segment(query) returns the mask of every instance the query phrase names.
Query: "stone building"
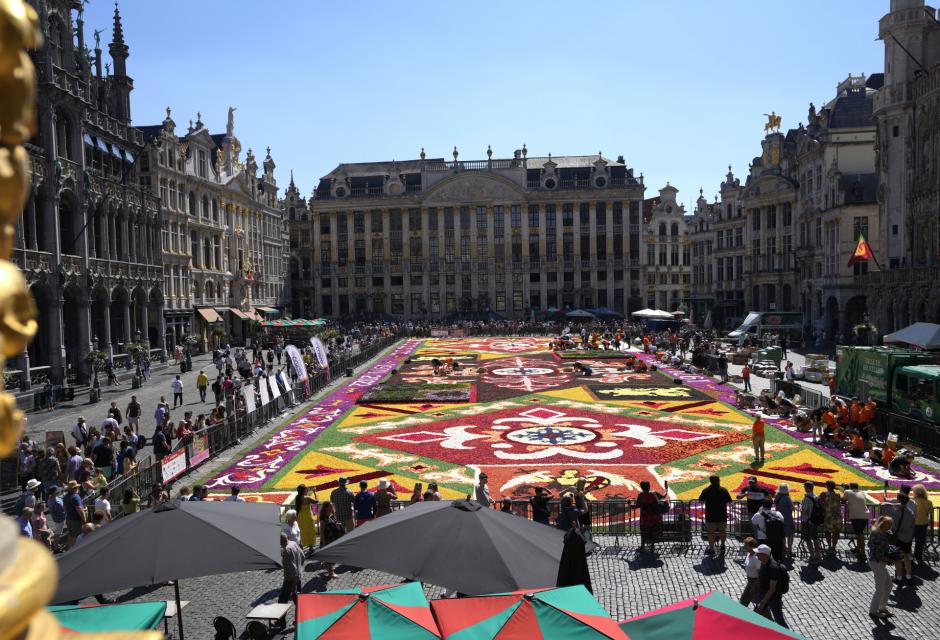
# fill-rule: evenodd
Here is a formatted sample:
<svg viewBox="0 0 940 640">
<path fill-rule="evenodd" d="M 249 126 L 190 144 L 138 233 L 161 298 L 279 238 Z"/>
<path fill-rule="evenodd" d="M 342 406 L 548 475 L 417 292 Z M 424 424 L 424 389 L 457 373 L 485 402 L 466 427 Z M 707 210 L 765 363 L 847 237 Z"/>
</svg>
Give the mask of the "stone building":
<svg viewBox="0 0 940 640">
<path fill-rule="evenodd" d="M 387 315 L 412 318 L 494 313 L 502 316 L 522 318 L 550 308 L 609 307 L 623 313 L 641 303 L 641 213 L 644 185 L 623 162 L 598 155 L 528 158 L 525 146 L 510 158 L 496 159 L 488 148 L 486 160 L 461 161 L 455 147 L 452 160 L 426 158 L 423 150 L 417 160 L 342 164 L 321 179 L 306 207 L 294 194 L 294 217 L 291 222 L 293 315 L 297 316 Z"/>
<path fill-rule="evenodd" d="M 643 260 L 646 284 L 645 306 L 649 308 L 689 313 L 691 277 L 691 249 L 688 224 L 684 206 L 676 201 L 677 188 L 667 183 L 659 192 L 659 197 L 645 201 L 644 232 L 642 240 L 645 245 Z"/>
<path fill-rule="evenodd" d="M 940 214 L 940 96 L 940 27 L 937 11 L 920 0 L 891 0 L 889 12 L 879 21 L 879 35 L 885 46 L 884 84 L 874 96 L 874 114 L 876 122 L 876 158 L 880 242 L 872 247 L 882 269 L 868 275 L 870 318 L 880 333 L 886 334 L 917 321 L 940 322 L 940 230 L 937 225 Z"/>
<path fill-rule="evenodd" d="M 715 275 L 718 268 L 714 257 L 715 233 L 714 226 L 720 212 L 720 205 L 716 202 L 709 205 L 700 188 L 700 195 L 696 203 L 696 207 L 688 221 L 690 253 L 690 269 L 691 283 L 689 293 L 689 306 L 691 318 L 700 325 L 704 325 L 706 320 L 714 327 L 714 317 L 713 310 L 717 304 Z"/>
<path fill-rule="evenodd" d="M 98 30 L 94 34 L 94 50 L 88 49 L 81 3 L 71 0 L 30 1 L 38 13 L 45 37 L 42 47 L 32 52 L 38 75 L 38 134 L 28 146 L 32 163 L 32 191 L 23 215 L 17 223 L 14 258 L 29 282 L 41 318 L 39 334 L 23 355 L 7 364 L 21 370 L 23 382 L 44 374 L 59 384 L 71 375 L 84 380 L 88 373 L 84 358 L 96 342 L 120 363 L 125 344 L 132 341 L 149 341 L 152 348 L 163 348 L 163 273 L 160 241 L 161 217 L 159 201 L 139 186 L 135 161 L 143 146 L 143 133 L 131 125 L 130 95 L 134 85 L 126 70 L 130 47 L 125 43 L 120 14 L 115 7 L 109 51 L 112 63 L 103 63 Z"/>
<path fill-rule="evenodd" d="M 808 328 L 818 335 L 824 334 L 827 340 L 850 338 L 852 328 L 864 322 L 867 311 L 868 273 L 876 268 L 874 263 L 862 262 L 849 267 L 848 262 L 854 252 L 860 233 L 874 247 L 882 246 L 876 199 L 875 152 L 875 124 L 872 112 L 873 94 L 881 86 L 882 74 L 874 74 L 870 77 L 850 75 L 838 84 L 835 97 L 818 111 L 811 103 L 806 126 L 800 125 L 796 132 L 796 157 L 799 175 L 798 242 L 795 248 L 799 276 L 799 305 Z"/>
<path fill-rule="evenodd" d="M 744 190 L 729 164 L 725 179 L 720 185 L 720 202 L 713 224 L 714 233 L 715 293 L 716 302 L 713 311 L 712 325 L 717 328 L 730 330 L 738 326 L 748 311 L 745 294 L 747 287 L 746 269 L 749 265 L 747 258 L 745 206 L 742 199 Z"/>
<path fill-rule="evenodd" d="M 203 350 L 215 345 L 212 337 L 225 335 L 234 343 L 242 343 L 250 331 L 250 323 L 278 313 L 278 307 L 284 304 L 287 267 L 287 223 L 277 196 L 277 186 L 274 176 L 275 165 L 269 148 L 260 170 L 251 149 L 241 158 L 242 146 L 234 131 L 234 108 L 229 109 L 225 133 L 211 134 L 199 115 L 180 136 L 169 108 L 162 124 L 141 128 L 147 143 L 139 162 L 141 182 L 158 195 L 164 212 L 165 224 L 162 238 L 168 348 L 173 348 L 185 335 L 196 335 Z"/>
</svg>

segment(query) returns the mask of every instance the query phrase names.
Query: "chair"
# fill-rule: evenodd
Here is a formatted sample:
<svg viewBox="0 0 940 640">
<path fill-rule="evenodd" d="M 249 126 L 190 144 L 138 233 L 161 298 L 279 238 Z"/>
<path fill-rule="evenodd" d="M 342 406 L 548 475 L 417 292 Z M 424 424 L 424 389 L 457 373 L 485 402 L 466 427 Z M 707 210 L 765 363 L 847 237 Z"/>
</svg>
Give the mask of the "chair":
<svg viewBox="0 0 940 640">
<path fill-rule="evenodd" d="M 219 616 L 213 619 L 213 626 L 216 632 L 215 636 L 215 640 L 237 640 L 237 628 L 229 619 Z"/>
<path fill-rule="evenodd" d="M 269 640 L 270 636 L 269 628 L 263 622 L 256 620 L 252 620 L 246 625 L 245 634 L 252 640 Z"/>
</svg>

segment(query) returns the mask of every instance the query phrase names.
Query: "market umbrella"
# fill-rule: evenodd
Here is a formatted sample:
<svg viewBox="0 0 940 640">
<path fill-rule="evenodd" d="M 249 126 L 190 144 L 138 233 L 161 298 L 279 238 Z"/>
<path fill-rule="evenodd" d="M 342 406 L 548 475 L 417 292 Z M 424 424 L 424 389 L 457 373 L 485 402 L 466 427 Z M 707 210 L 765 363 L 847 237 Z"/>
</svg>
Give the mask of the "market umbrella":
<svg viewBox="0 0 940 640">
<path fill-rule="evenodd" d="M 675 603 L 622 622 L 620 626 L 628 635 L 631 640 L 702 640 L 714 638 L 760 638 L 764 640 L 807 639 L 767 619 L 719 591 L 712 591 L 697 597 Z"/>
<path fill-rule="evenodd" d="M 314 553 L 316 559 L 356 567 L 380 570 L 409 579 L 419 580 L 471 595 L 540 587 L 555 584 L 563 548 L 563 531 L 465 500 L 420 502 L 377 519 L 345 535 Z M 420 541 L 434 541 L 425 545 Z"/>
<path fill-rule="evenodd" d="M 181 501 L 177 499 L 120 519 L 101 528 L 67 552 L 58 557 L 59 581 L 53 603 L 66 603 L 97 594 L 175 581 L 175 595 L 179 611 L 179 579 L 281 567 L 279 506 L 267 503 Z M 183 640 L 182 617 L 178 613 L 179 637 Z M 118 559 L 102 566 L 104 558 Z"/>
<path fill-rule="evenodd" d="M 90 633 L 99 633 L 115 631 L 155 630 L 164 618 L 166 607 L 166 601 L 131 603 L 102 606 L 97 605 L 81 606 L 75 605 L 51 606 L 46 608 L 64 629 L 75 632 Z"/>
<path fill-rule="evenodd" d="M 571 638 L 590 639 L 628 640 L 628 636 L 623 632 L 604 609 L 583 586 L 566 587 L 504 593 L 468 598 L 433 600 L 431 606 L 444 639 L 461 640 L 559 640 Z"/>
<path fill-rule="evenodd" d="M 644 308 L 646 309 L 639 310 L 631 313 L 632 316 L 643 317 L 647 317 L 651 314 L 655 314 L 655 311 L 649 308 Z"/>
<path fill-rule="evenodd" d="M 582 309 L 577 309 L 567 312 L 565 315 L 566 318 L 575 319 L 591 320 L 596 319 L 595 315 L 589 311 Z"/>
<path fill-rule="evenodd" d="M 300 595 L 298 599 L 296 640 L 324 640 L 346 638 L 397 640 L 431 640 L 441 637 L 420 582 L 404 583 Z"/>
</svg>

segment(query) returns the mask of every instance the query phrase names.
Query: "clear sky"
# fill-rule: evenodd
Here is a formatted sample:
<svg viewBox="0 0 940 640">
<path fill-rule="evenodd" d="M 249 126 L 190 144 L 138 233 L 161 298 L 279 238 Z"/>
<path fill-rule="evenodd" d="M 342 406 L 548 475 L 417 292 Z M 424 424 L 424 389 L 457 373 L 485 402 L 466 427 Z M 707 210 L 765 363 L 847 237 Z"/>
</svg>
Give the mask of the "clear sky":
<svg viewBox="0 0 940 640">
<path fill-rule="evenodd" d="M 621 154 L 637 174 L 645 174 L 648 198 L 668 181 L 680 189 L 679 199 L 688 205 L 701 187 L 711 201 L 730 163 L 743 179 L 750 160 L 759 154 L 765 113 L 775 110 L 785 129 L 806 121 L 808 102 L 821 106 L 833 97 L 836 83 L 848 75 L 883 71 L 883 46 L 877 37 L 877 21 L 888 9 L 888 0 L 751 0 L 579 2 L 540 1 L 462 2 L 325 2 L 301 0 L 123 0 L 121 7 L 126 42 L 130 45 L 129 72 L 135 82 L 131 109 L 135 125 L 159 124 L 168 104 L 181 131 L 199 110 L 212 132 L 224 131 L 227 107 L 236 106 L 236 136 L 260 158 L 271 145 L 281 189 L 286 187 L 290 168 L 304 196 L 338 163 L 415 158 L 423 145 L 429 157 L 449 157 L 456 144 L 462 159 L 484 159 L 488 143 L 499 158 L 526 144 L 530 155 Z M 113 5 L 103 0 L 91 0 L 86 10 L 86 33 L 105 27 L 102 43 L 110 42 Z"/>
</svg>

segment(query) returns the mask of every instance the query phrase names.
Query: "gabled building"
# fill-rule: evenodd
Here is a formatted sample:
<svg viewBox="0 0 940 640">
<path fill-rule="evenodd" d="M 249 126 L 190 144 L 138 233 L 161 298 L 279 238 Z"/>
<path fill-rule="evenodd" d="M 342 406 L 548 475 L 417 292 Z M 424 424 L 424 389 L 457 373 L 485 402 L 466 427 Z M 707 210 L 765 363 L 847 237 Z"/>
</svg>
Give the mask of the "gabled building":
<svg viewBox="0 0 940 640">
<path fill-rule="evenodd" d="M 689 219 L 685 214 L 685 207 L 676 201 L 677 188 L 668 183 L 659 192 L 659 197 L 645 201 L 644 229 L 646 296 L 645 306 L 654 309 L 689 312 L 691 281 L 691 244 L 689 234 Z"/>
</svg>

